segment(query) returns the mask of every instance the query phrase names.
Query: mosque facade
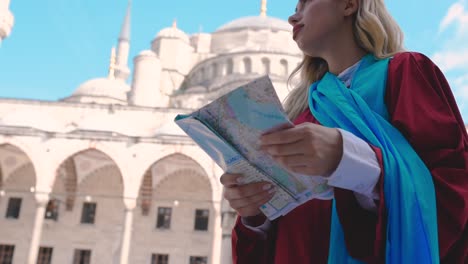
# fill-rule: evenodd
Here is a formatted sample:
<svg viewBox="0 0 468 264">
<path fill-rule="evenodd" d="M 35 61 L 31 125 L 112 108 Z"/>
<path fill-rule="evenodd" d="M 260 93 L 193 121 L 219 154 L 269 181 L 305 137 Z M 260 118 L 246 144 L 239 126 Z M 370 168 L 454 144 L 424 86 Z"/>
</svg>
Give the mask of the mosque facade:
<svg viewBox="0 0 468 264">
<path fill-rule="evenodd" d="M 292 39 L 291 28 L 286 21 L 266 15 L 266 0 L 262 0 L 260 15 L 240 18 L 223 25 L 213 32 L 188 35 L 174 25 L 163 29 L 155 36 L 147 50 L 141 51 L 136 57 L 129 58 L 131 9 L 129 5 L 121 30 L 116 49 L 112 49 L 108 75 L 83 82 L 71 95 L 56 101 L 23 100 L 11 98 L 0 98 L 0 263 L 80 263 L 225 264 L 231 262 L 231 229 L 237 216 L 222 198 L 222 187 L 219 181 L 222 171 L 201 149 L 173 123 L 176 114 L 189 113 L 237 87 L 264 75 L 269 75 L 280 98 L 283 99 L 288 91 L 287 79 L 302 59 L 302 54 Z M 13 15 L 9 10 L 9 0 L 1 0 L 0 5 L 0 40 L 7 38 L 13 27 Z M 134 62 L 133 70 L 129 66 L 129 59 Z"/>
</svg>

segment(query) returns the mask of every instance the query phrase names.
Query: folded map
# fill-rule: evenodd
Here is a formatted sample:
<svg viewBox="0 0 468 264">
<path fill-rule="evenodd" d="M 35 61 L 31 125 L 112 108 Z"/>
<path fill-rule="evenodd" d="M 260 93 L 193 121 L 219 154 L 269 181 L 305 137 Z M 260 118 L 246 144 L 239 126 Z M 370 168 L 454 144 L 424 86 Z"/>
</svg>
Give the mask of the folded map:
<svg viewBox="0 0 468 264">
<path fill-rule="evenodd" d="M 271 221 L 286 214 L 298 206 L 311 199 L 331 199 L 333 195 L 333 189 L 327 185 L 327 181 L 323 177 L 302 175 L 291 172 L 278 163 L 269 155 L 260 149 L 259 139 L 262 134 L 294 126 L 287 116 L 279 100 L 272 83 L 268 76 L 264 76 L 255 80 L 230 92 L 189 115 L 178 115 L 175 119 L 176 124 L 190 137 L 226 172 L 230 173 L 241 174 L 245 176 L 244 184 L 262 181 L 267 181 L 277 186 L 277 190 L 273 198 L 259 208 Z"/>
</svg>

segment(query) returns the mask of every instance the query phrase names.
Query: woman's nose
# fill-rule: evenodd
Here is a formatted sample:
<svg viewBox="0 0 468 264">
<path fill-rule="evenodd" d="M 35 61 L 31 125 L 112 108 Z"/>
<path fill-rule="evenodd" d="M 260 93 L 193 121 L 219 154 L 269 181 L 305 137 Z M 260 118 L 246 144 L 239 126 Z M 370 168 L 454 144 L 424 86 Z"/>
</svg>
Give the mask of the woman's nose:
<svg viewBox="0 0 468 264">
<path fill-rule="evenodd" d="M 295 26 L 298 22 L 297 13 L 294 14 L 290 16 L 289 16 L 288 20 L 289 24 L 292 24 L 290 25 Z"/>
</svg>

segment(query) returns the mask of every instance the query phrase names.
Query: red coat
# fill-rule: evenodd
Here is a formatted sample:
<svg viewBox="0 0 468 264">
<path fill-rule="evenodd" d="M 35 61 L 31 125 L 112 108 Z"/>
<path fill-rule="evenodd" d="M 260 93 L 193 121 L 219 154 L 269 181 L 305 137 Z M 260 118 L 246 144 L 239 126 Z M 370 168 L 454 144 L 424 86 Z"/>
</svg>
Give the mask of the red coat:
<svg viewBox="0 0 468 264">
<path fill-rule="evenodd" d="M 407 139 L 430 170 L 435 184 L 438 221 L 440 258 L 442 263 L 464 264 L 468 262 L 468 136 L 462 119 L 449 86 L 442 72 L 426 56 L 416 53 L 402 53 L 397 55 L 390 61 L 385 101 L 390 115 L 390 121 Z M 330 234 L 331 212 L 331 201 L 311 200 L 286 215 L 274 221 L 266 239 L 262 239 L 259 235 L 247 228 L 238 220 L 232 233 L 233 263 L 240 264 L 327 263 Z M 383 173 L 380 180 L 380 199 L 378 203 L 379 211 L 375 213 L 362 209 L 356 200 L 352 191 L 335 188 L 335 196 L 339 218 L 343 228 L 348 251 L 352 257 L 370 263 L 384 263 L 385 252 L 386 210 L 384 205 L 383 180 Z M 296 124 L 307 122 L 318 123 L 308 109 L 295 120 Z M 381 154 L 378 148 L 372 146 L 384 171 Z M 265 221 L 260 217 L 259 222 Z"/>
</svg>

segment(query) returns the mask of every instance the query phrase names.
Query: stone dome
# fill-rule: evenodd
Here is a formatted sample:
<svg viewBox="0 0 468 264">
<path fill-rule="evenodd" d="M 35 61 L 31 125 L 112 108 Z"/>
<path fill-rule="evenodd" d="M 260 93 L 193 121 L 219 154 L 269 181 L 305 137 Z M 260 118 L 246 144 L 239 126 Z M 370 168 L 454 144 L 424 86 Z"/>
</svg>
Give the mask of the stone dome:
<svg viewBox="0 0 468 264">
<path fill-rule="evenodd" d="M 189 41 L 189 37 L 186 33 L 174 26 L 166 28 L 165 28 L 160 31 L 156 36 L 156 39 L 161 38 L 176 38 L 181 39 L 188 43 L 191 41 Z"/>
<path fill-rule="evenodd" d="M 72 95 L 66 101 L 75 101 L 71 98 L 91 97 L 100 98 L 108 98 L 109 100 L 118 101 L 126 103 L 127 101 L 127 93 L 132 88 L 122 80 L 117 79 L 101 78 L 96 78 L 88 81 L 79 86 Z"/>
<path fill-rule="evenodd" d="M 291 32 L 292 27 L 287 21 L 280 19 L 272 17 L 264 16 L 248 16 L 250 17 L 245 17 L 234 20 L 222 26 L 216 30 L 216 32 L 229 31 L 233 31 L 246 28 L 257 29 L 267 29 L 283 31 L 287 31 Z"/>
</svg>

